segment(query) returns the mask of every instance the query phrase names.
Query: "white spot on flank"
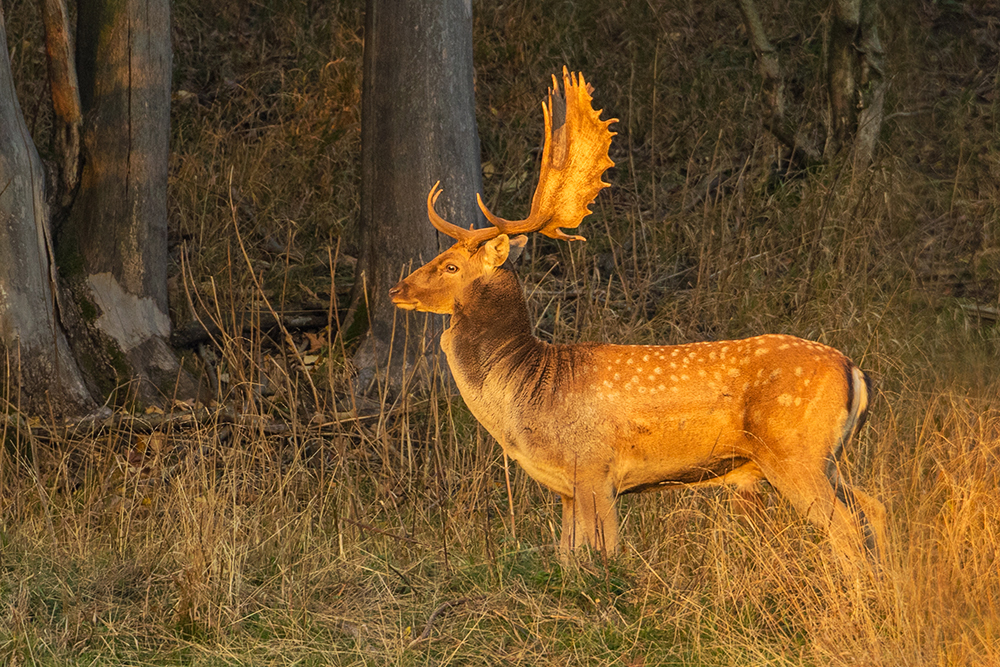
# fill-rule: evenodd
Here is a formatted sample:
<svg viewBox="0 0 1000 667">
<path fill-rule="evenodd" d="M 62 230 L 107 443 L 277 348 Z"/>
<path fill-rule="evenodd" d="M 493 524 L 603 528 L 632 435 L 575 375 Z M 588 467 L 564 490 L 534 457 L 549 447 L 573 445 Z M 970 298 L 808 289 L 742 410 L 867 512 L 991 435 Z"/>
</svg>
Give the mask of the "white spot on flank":
<svg viewBox="0 0 1000 667">
<path fill-rule="evenodd" d="M 656 374 L 660 374 L 662 372 L 660 367 L 656 367 L 654 370 L 655 375 Z"/>
<path fill-rule="evenodd" d="M 684 381 L 685 381 L 689 380 L 689 376 L 685 374 L 682 374 L 681 376 L 681 380 Z"/>
<path fill-rule="evenodd" d="M 756 349 L 754 354 L 758 356 L 762 355 L 768 352 L 768 349 L 763 347 L 758 347 L 760 348 Z"/>
<path fill-rule="evenodd" d="M 619 373 L 615 373 L 614 376 L 614 380 L 618 381 L 619 379 L 620 381 L 620 375 Z"/>
<path fill-rule="evenodd" d="M 633 360 L 632 358 L 628 358 L 626 363 L 630 365 L 633 364 Z"/>
<path fill-rule="evenodd" d="M 674 386 L 670 389 L 675 393 L 678 393 L 679 391 L 678 387 Z"/>
<path fill-rule="evenodd" d="M 796 367 L 794 372 L 796 376 L 802 376 L 803 372 L 803 371 L 802 367 Z"/>
<path fill-rule="evenodd" d="M 796 397 L 794 400 L 794 405 L 796 406 L 800 406 L 802 401 L 801 397 Z"/>
<path fill-rule="evenodd" d="M 788 394 L 781 394 L 777 399 L 778 403 L 784 406 L 792 405 L 793 401 L 792 397 Z"/>
<path fill-rule="evenodd" d="M 670 378 L 671 381 L 675 383 L 679 381 L 679 378 L 675 375 L 671 375 Z"/>
<path fill-rule="evenodd" d="M 648 362 L 650 357 L 649 356 L 648 354 L 647 354 L 643 356 L 643 360 L 644 362 Z"/>
</svg>

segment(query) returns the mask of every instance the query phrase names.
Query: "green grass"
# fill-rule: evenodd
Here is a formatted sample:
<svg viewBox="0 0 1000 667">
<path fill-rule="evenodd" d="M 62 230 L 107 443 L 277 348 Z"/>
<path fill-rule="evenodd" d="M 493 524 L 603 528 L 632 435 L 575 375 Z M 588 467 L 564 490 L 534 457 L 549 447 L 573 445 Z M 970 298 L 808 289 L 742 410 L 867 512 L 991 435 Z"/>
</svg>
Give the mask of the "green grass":
<svg viewBox="0 0 1000 667">
<path fill-rule="evenodd" d="M 607 117 L 618 117 L 610 183 L 581 228 L 586 245 L 531 239 L 521 271 L 537 333 L 546 340 L 675 343 L 780 332 L 816 339 L 844 350 L 877 381 L 870 422 L 845 455 L 846 476 L 887 504 L 890 538 L 878 576 L 845 574 L 837 567 L 824 540 L 772 492 L 762 519 L 733 515 L 728 490 L 678 491 L 622 499 L 623 553 L 563 568 L 554 552 L 559 503 L 512 463 L 509 504 L 502 453 L 439 374 L 405 400 L 353 397 L 349 343 L 335 330 L 292 335 L 241 334 L 242 323 L 283 306 L 344 310 L 357 239 L 362 3 L 174 3 L 175 93 L 171 166 L 172 312 L 177 324 L 199 315 L 220 321 L 225 332 L 212 347 L 223 384 L 219 402 L 238 413 L 148 426 L 125 422 L 47 437 L 37 422 L 33 443 L 18 420 L 4 421 L 0 465 L 0 657 L 8 664 L 197 665 L 456 664 L 595 665 L 979 665 L 1000 663 L 1000 394 L 998 325 L 973 309 L 1000 306 L 1000 152 L 997 145 L 996 29 L 983 2 L 884 9 L 892 87 L 881 152 L 871 169 L 835 163 L 800 179 L 777 180 L 772 169 L 781 149 L 759 124 L 759 84 L 736 8 L 729 3 L 513 3 L 475 6 L 477 97 L 487 200 L 500 216 L 520 215 L 529 205 L 542 124 L 539 103 L 550 76 L 565 64 L 585 72 Z M 820 6 L 759 3 L 793 83 L 791 99 L 804 119 L 822 106 Z M 38 137 L 48 124 L 34 4 L 15 3 L 5 10 L 21 102 Z M 197 373 L 205 360 L 193 354 L 186 360 Z M 407 315 L 410 329 L 423 327 L 422 316 Z"/>
</svg>

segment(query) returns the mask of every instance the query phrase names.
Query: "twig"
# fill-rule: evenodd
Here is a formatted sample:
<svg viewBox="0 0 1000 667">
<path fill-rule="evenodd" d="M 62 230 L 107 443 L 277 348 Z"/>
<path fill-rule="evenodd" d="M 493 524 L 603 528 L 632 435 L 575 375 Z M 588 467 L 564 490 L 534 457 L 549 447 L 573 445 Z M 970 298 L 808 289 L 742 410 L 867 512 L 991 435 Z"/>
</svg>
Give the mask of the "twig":
<svg viewBox="0 0 1000 667">
<path fill-rule="evenodd" d="M 431 614 L 428 619 L 423 631 L 418 637 L 411 641 L 407 648 L 408 649 L 412 648 L 417 644 L 429 638 L 434 624 L 438 616 L 451 607 L 460 605 L 469 602 L 469 598 L 460 598 L 455 600 L 445 602 L 438 606 Z"/>
<path fill-rule="evenodd" d="M 394 534 L 367 524 L 343 517 L 341 517 L 341 520 L 360 528 L 365 531 L 372 532 L 403 541 L 414 544 L 420 544 L 417 540 L 404 536 Z"/>
</svg>

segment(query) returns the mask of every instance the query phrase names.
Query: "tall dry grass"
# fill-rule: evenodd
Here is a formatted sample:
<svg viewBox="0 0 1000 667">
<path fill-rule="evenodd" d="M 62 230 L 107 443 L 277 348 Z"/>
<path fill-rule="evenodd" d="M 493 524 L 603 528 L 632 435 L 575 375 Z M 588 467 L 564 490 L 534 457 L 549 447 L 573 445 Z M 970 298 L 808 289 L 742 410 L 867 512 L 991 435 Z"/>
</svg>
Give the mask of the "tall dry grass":
<svg viewBox="0 0 1000 667">
<path fill-rule="evenodd" d="M 803 178 L 780 178 L 773 168 L 780 151 L 756 119 L 758 89 L 736 10 L 725 3 L 519 3 L 476 7 L 477 88 L 488 200 L 504 216 L 527 208 L 541 127 L 538 101 L 550 73 L 567 63 L 586 72 L 607 115 L 619 117 L 611 183 L 585 224 L 588 244 L 567 245 L 533 238 L 520 270 L 539 337 L 552 341 L 681 342 L 781 331 L 820 340 L 848 352 L 877 382 L 871 418 L 842 461 L 846 476 L 887 503 L 890 533 L 879 570 L 869 573 L 842 572 L 822 539 L 773 493 L 761 518 L 734 516 L 727 490 L 670 492 L 623 499 L 623 554 L 563 569 L 553 553 L 559 503 L 513 465 L 509 500 L 501 453 L 435 367 L 414 391 L 356 397 L 348 362 L 352 341 L 337 326 L 350 273 L 357 202 L 361 19 L 359 4 L 219 3 L 213 6 L 175 4 L 176 95 L 171 185 L 175 264 L 172 293 L 175 321 L 215 321 L 220 333 L 186 361 L 219 388 L 218 402 L 66 428 L 25 419 L 9 409 L 0 450 L 0 654 L 7 664 L 371 664 L 1000 665 L 1000 395 L 996 372 L 1000 338 L 986 308 L 998 306 L 1000 231 L 996 92 L 987 3 L 885 9 L 893 93 L 883 152 L 871 169 L 838 162 Z M 794 79 L 803 118 L 821 104 L 819 9 L 760 2 Z M 32 42 L 31 4 L 5 8 L 21 78 L 22 105 L 39 108 L 36 131 L 46 126 Z M 327 311 L 331 327 L 304 331 L 254 327 L 272 312 L 293 307 Z M 424 327 L 422 316 L 400 314 L 399 333 Z"/>
</svg>

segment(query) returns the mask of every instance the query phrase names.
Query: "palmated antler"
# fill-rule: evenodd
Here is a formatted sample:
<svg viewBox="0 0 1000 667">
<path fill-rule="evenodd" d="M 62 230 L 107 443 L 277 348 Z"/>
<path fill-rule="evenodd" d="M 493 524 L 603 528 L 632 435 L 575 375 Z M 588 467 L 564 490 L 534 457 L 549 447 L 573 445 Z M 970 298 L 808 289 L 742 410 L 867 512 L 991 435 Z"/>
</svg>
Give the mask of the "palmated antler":
<svg viewBox="0 0 1000 667">
<path fill-rule="evenodd" d="M 600 111 L 592 108 L 591 88 L 581 73 L 572 74 L 563 67 L 563 95 L 559 93 L 558 81 L 553 74 L 553 87 L 549 89 L 548 104 L 542 104 L 545 123 L 545 138 L 539 179 L 528 218 L 518 221 L 510 221 L 491 214 L 479 196 L 479 205 L 487 219 L 506 234 L 517 234 L 537 231 L 549 237 L 566 240 L 586 240 L 580 236 L 566 235 L 561 228 L 577 228 L 585 216 L 591 213 L 589 207 L 601 189 L 610 186 L 601 180 L 603 173 L 614 164 L 607 154 L 614 134 L 607 127 L 618 119 L 600 120 Z"/>
<path fill-rule="evenodd" d="M 558 81 L 553 74 L 553 87 L 549 89 L 548 102 L 542 104 L 545 126 L 545 137 L 539 178 L 528 218 L 517 221 L 506 220 L 491 213 L 477 194 L 479 206 L 493 227 L 466 230 L 442 219 L 434 210 L 434 204 L 441 191 L 436 183 L 428 195 L 428 215 L 435 228 L 460 242 L 474 246 L 501 233 L 509 235 L 523 234 L 537 231 L 552 238 L 567 240 L 585 240 L 582 236 L 568 235 L 560 228 L 577 228 L 585 216 L 592 212 L 589 207 L 601 189 L 610 186 L 601 180 L 603 173 L 614 164 L 607 154 L 614 134 L 607 127 L 618 119 L 600 120 L 600 111 L 592 108 L 591 87 L 580 73 L 571 73 L 563 67 L 563 93 L 559 91 Z"/>
</svg>

